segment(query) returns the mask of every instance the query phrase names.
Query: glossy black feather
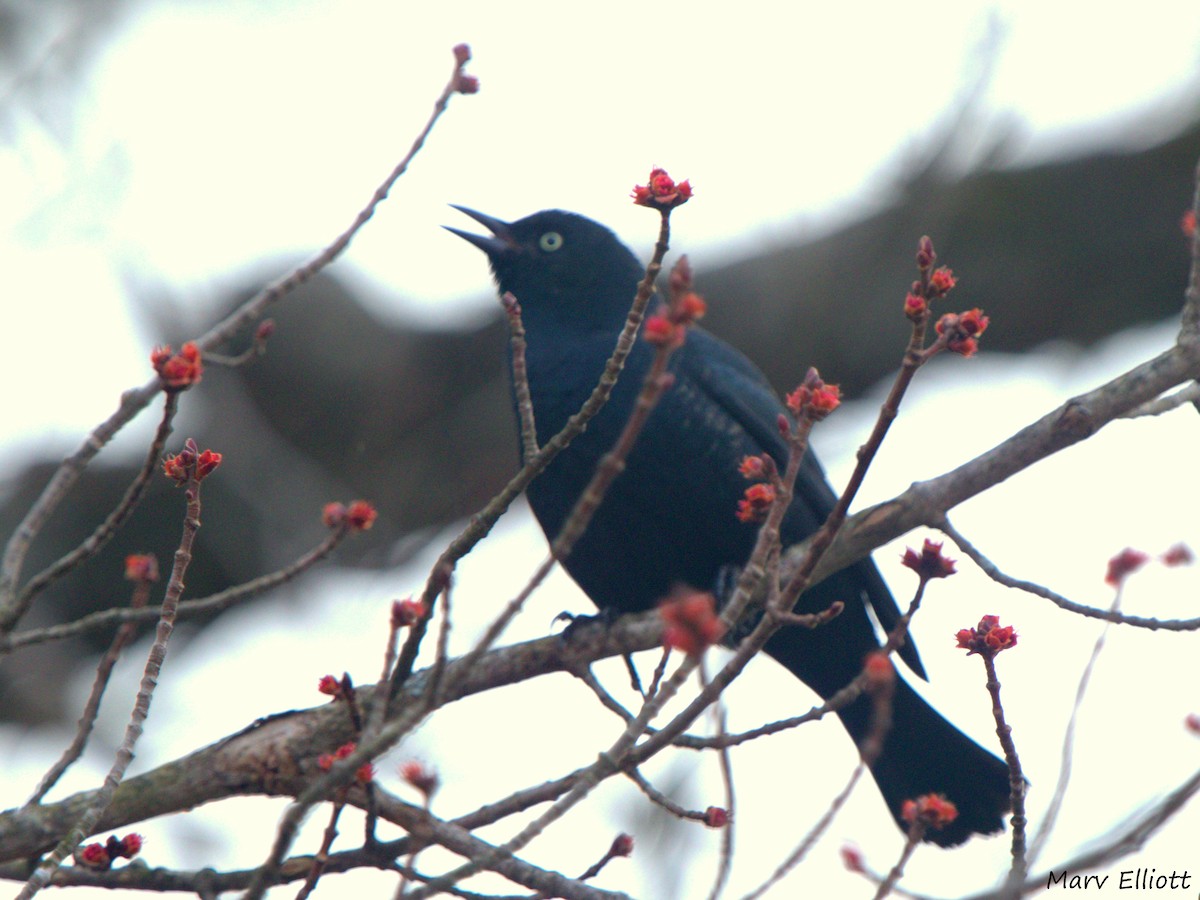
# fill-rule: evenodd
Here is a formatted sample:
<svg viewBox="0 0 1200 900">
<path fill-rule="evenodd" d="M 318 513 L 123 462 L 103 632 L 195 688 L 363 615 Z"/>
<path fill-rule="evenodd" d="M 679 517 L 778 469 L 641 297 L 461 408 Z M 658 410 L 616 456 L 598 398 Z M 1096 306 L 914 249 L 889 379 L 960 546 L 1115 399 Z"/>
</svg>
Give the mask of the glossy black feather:
<svg viewBox="0 0 1200 900">
<path fill-rule="evenodd" d="M 747 484 L 737 470 L 744 455 L 769 452 L 783 467 L 787 450 L 775 423 L 784 406 L 759 370 L 737 350 L 700 328 L 693 328 L 669 364 L 676 379 L 654 410 L 627 462 L 564 567 L 598 607 L 626 612 L 650 609 L 679 582 L 710 590 L 726 566 L 744 564 L 755 538 L 755 527 L 737 522 L 734 512 Z M 588 397 L 614 347 L 642 273 L 642 266 L 608 229 L 581 216 L 557 210 L 543 211 L 511 224 L 463 208 L 493 233 L 486 238 L 451 229 L 485 251 L 500 289 L 514 293 L 521 305 L 527 337 L 526 364 L 540 443 L 555 434 Z M 944 846 L 959 843 L 974 833 L 998 832 L 1009 799 L 1005 764 L 959 732 L 901 680 L 894 700 L 894 724 L 873 773 L 896 820 L 904 800 L 931 791 L 944 793 L 960 807 L 958 821 L 929 839 Z M 828 578 L 801 597 L 800 610 L 820 610 L 836 599 L 846 602 L 845 613 L 821 629 L 788 628 L 771 638 L 766 651 L 824 698 L 844 686 L 860 672 L 864 656 L 879 645 L 867 611 L 869 605 L 886 629 L 899 617 L 896 602 L 868 559 Z M 605 452 L 610 449 L 630 413 L 654 352 L 647 343 L 638 341 L 607 406 L 528 489 L 529 502 L 548 537 L 556 535 Z M 814 455 L 809 453 L 797 480 L 796 496 L 781 528 L 785 545 L 805 539 L 825 520 L 836 500 Z M 838 715 L 852 737 L 860 742 L 869 730 L 870 704 L 864 697 Z M 925 676 L 911 641 L 901 655 L 917 675 Z"/>
</svg>

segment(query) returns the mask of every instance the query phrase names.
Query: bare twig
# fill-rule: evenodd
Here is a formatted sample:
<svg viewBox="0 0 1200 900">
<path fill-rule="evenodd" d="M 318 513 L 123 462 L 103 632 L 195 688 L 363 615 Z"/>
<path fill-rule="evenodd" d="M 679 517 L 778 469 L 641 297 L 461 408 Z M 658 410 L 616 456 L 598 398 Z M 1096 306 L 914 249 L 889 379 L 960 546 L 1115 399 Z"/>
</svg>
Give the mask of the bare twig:
<svg viewBox="0 0 1200 900">
<path fill-rule="evenodd" d="M 511 371 L 513 382 L 513 391 L 520 424 L 520 434 L 522 445 L 522 465 L 528 464 L 538 453 L 538 447 L 535 417 L 528 379 L 526 363 L 526 340 L 519 302 L 511 292 L 505 292 L 501 299 L 509 324 L 510 336 Z"/>
<path fill-rule="evenodd" d="M 44 859 L 27 881 L 18 896 L 18 900 L 28 900 L 48 884 L 51 877 L 62 862 L 94 828 L 109 805 L 133 757 L 134 747 L 141 735 L 175 623 L 175 613 L 184 588 L 184 576 L 192 558 L 192 546 L 200 524 L 200 479 L 193 458 L 186 489 L 187 504 L 182 535 L 175 557 L 154 642 L 147 657 L 139 690 L 121 745 L 117 749 L 114 762 L 93 801 L 79 816 L 48 857 Z"/>
<path fill-rule="evenodd" d="M 284 568 L 209 596 L 180 602 L 177 612 L 177 620 L 222 611 L 294 579 L 330 554 L 352 531 L 346 527 L 333 530 L 321 543 Z M 103 610 L 70 622 L 41 629 L 32 629 L 0 637 L 0 652 L 71 637 L 117 625 L 156 621 L 161 618 L 163 608 L 155 606 L 138 609 L 126 608 Z"/>
<path fill-rule="evenodd" d="M 906 865 L 924 834 L 925 829 L 920 820 L 916 819 L 912 823 L 906 836 L 906 841 L 899 858 L 878 888 L 873 900 L 882 900 L 890 894 L 902 876 Z"/>
<path fill-rule="evenodd" d="M 1088 659 L 1080 676 L 1071 710 L 1064 733 L 1059 774 L 1053 793 L 1035 837 L 1028 858 L 1030 865 L 1035 861 L 1053 830 L 1071 778 L 1076 722 L 1089 686 L 1091 676 L 1099 656 L 1103 649 L 1110 624 L 1105 623 L 1095 641 Z M 1118 585 L 1111 608 L 1114 613 L 1118 611 L 1122 593 Z"/>
<path fill-rule="evenodd" d="M 1030 860 L 1027 854 L 1027 818 L 1025 814 L 1025 779 L 1011 730 L 1007 722 L 1000 696 L 1000 683 L 997 676 L 994 655 L 984 653 L 982 657 L 987 676 L 986 686 L 992 701 L 992 711 L 996 726 L 996 733 L 1002 748 L 1009 773 L 1011 804 L 1011 854 L 1012 860 L 1006 883 L 1014 888 L 1014 897 L 1020 896 L 1015 888 L 1023 882 L 1028 872 Z"/>
<path fill-rule="evenodd" d="M 1192 382 L 1175 392 L 1148 402 L 1124 413 L 1117 417 L 1130 419 L 1157 416 L 1174 410 L 1186 404 L 1200 405 L 1200 382 Z"/>
<path fill-rule="evenodd" d="M 136 625 L 129 622 L 120 628 L 114 636 L 109 647 L 99 663 L 90 693 L 79 719 L 75 735 L 70 745 L 43 778 L 29 799 L 27 805 L 39 802 L 73 763 L 82 755 L 94 725 L 102 699 L 112 673 L 123 649 L 136 634 Z M 153 581 L 148 579 L 138 579 L 130 602 L 131 608 L 145 608 Z"/>
<path fill-rule="evenodd" d="M 717 751 L 725 794 L 725 821 L 722 828 L 721 847 L 717 871 L 712 888 L 709 894 L 709 900 L 717 900 L 728 881 L 732 868 L 736 820 L 736 796 L 731 758 L 728 746 L 721 746 Z M 724 705 L 719 702 L 714 705 L 716 720 L 716 735 L 723 735 L 727 733 L 727 718 Z M 699 670 L 702 685 L 706 679 L 703 663 Z"/>
<path fill-rule="evenodd" d="M 820 837 L 825 833 L 837 814 L 844 806 L 867 767 L 865 762 L 860 759 L 842 790 L 833 800 L 823 814 L 796 848 L 759 887 L 744 896 L 741 900 L 755 900 L 764 896 L 804 859 Z"/>
<path fill-rule="evenodd" d="M 1084 872 L 1100 868 L 1141 850 L 1147 841 L 1165 825 L 1200 792 L 1200 770 L 1126 825 L 1115 830 L 1105 838 L 1089 845 L 1088 849 L 1048 870 L 1028 878 L 1021 887 L 1021 894 L 1046 889 L 1049 872 Z M 1005 885 L 997 889 L 972 895 L 963 900 L 1007 900 L 1012 894 Z"/>
<path fill-rule="evenodd" d="M 1115 624 L 1133 626 L 1150 630 L 1189 631 L 1200 629 L 1200 617 L 1188 619 L 1166 619 L 1129 615 L 1121 612 L 1114 605 L 1104 610 L 1075 602 L 1041 585 L 1007 575 L 964 536 L 943 515 L 933 526 L 946 534 L 982 571 L 999 584 L 1024 591 L 1051 601 L 1066 611 Z"/>
<path fill-rule="evenodd" d="M 174 415 L 178 407 L 179 392 L 168 392 L 165 396 L 163 413 L 143 464 L 118 504 L 109 515 L 82 544 L 30 579 L 19 595 L 14 614 L 14 624 L 28 609 L 33 599 L 55 580 L 93 556 L 106 544 L 137 506 L 151 477 L 156 470 L 167 439 L 171 432 Z"/>
</svg>

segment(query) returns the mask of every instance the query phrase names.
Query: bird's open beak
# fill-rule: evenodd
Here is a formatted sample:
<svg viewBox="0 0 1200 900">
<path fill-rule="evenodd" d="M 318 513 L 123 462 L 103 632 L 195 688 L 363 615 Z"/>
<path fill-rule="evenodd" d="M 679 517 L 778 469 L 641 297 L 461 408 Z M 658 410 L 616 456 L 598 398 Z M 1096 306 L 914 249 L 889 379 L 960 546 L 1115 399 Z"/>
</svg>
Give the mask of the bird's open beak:
<svg viewBox="0 0 1200 900">
<path fill-rule="evenodd" d="M 512 233 L 510 224 L 463 206 L 451 204 L 452 208 L 459 210 L 484 226 L 491 232 L 493 236 L 482 236 L 448 226 L 442 226 L 447 230 L 469 242 L 491 256 L 514 250 L 519 246 Z"/>
</svg>

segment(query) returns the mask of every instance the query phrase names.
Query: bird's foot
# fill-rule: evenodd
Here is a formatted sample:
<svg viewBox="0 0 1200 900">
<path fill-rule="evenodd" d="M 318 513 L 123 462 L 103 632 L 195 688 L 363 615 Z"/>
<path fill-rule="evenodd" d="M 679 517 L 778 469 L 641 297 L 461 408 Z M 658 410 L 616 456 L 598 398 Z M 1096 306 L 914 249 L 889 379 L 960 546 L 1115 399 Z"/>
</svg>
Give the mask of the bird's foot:
<svg viewBox="0 0 1200 900">
<path fill-rule="evenodd" d="M 606 628 L 610 627 L 619 617 L 619 611 L 612 609 L 605 609 L 596 614 L 577 614 L 566 611 L 561 612 L 552 619 L 552 627 L 562 622 L 567 623 L 561 634 L 565 640 L 570 641 L 575 633 L 579 630 L 585 628 L 594 623 L 600 623 Z"/>
</svg>

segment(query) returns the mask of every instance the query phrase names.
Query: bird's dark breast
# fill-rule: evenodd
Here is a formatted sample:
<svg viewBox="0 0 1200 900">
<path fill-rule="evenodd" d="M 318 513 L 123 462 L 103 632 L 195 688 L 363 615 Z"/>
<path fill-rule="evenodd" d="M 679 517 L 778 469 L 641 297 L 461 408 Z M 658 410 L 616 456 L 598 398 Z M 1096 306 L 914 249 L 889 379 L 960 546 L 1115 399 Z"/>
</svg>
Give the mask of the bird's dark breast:
<svg viewBox="0 0 1200 900">
<path fill-rule="evenodd" d="M 598 607 L 632 611 L 651 607 L 679 583 L 710 590 L 722 566 L 744 563 L 752 546 L 756 528 L 736 520 L 736 506 L 745 485 L 735 471 L 742 454 L 760 452 L 734 420 L 698 395 L 695 386 L 680 376 L 652 412 L 638 440 L 578 544 L 563 565 Z M 649 355 L 638 353 L 631 359 L 608 405 L 528 489 L 529 501 L 543 529 L 551 539 L 558 533 L 603 457 L 615 444 L 641 385 Z M 535 413 L 539 405 L 537 395 L 555 390 L 549 385 L 535 390 Z M 563 423 L 546 421 L 547 430 Z M 562 408 L 552 402 L 541 408 Z"/>
</svg>

